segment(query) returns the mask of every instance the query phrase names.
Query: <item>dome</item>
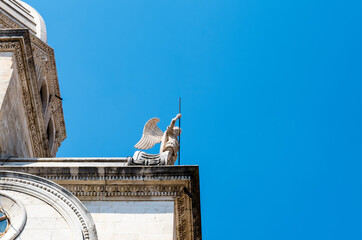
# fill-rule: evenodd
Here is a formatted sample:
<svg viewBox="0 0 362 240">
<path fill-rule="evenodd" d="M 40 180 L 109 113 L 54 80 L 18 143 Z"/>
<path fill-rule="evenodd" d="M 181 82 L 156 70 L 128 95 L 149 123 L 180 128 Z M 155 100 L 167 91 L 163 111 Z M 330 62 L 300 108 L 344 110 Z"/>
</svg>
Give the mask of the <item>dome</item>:
<svg viewBox="0 0 362 240">
<path fill-rule="evenodd" d="M 44 42 L 47 42 L 47 37 L 46 26 L 44 21 L 42 17 L 36 10 L 26 3 L 22 1 L 18 0 L 16 0 L 19 4 L 23 6 L 25 9 L 29 11 L 31 16 L 33 17 L 33 21 L 36 25 L 36 34 L 34 34 Z"/>
<path fill-rule="evenodd" d="M 47 43 L 47 36 L 45 23 L 43 19 L 39 13 L 33 8 L 26 3 L 22 1 L 18 0 L 0 0 L 0 6 L 1 12 L 5 14 L 17 23 L 23 28 L 29 29 L 30 33 L 36 36 L 44 42 Z"/>
</svg>

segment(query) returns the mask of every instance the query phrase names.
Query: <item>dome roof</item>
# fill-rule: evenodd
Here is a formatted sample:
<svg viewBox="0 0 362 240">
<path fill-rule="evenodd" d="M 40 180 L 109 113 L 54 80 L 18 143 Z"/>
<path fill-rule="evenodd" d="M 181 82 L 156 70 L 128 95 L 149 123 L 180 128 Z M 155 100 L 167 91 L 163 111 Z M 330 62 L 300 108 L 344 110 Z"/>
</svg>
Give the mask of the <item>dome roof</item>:
<svg viewBox="0 0 362 240">
<path fill-rule="evenodd" d="M 45 23 L 43 19 L 39 13 L 33 8 L 26 3 L 22 1 L 18 0 L 0 0 L 0 11 L 4 13 L 15 22 L 19 24 L 23 28 L 29 29 L 31 33 L 39 38 L 44 42 L 47 42 L 47 36 Z"/>
<path fill-rule="evenodd" d="M 25 9 L 29 11 L 31 16 L 33 17 L 33 21 L 36 25 L 36 34 L 34 34 L 44 42 L 47 42 L 47 37 L 46 26 L 44 21 L 42 17 L 36 10 L 26 3 L 22 1 L 18 0 L 16 0 L 19 4 L 23 6 Z"/>
</svg>

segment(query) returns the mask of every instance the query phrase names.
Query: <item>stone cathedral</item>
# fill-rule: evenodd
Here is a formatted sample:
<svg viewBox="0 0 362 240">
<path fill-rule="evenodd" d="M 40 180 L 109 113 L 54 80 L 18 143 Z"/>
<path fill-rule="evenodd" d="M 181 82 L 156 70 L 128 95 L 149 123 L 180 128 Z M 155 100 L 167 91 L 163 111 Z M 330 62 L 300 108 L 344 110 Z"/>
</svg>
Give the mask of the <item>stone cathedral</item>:
<svg viewBox="0 0 362 240">
<path fill-rule="evenodd" d="M 178 136 L 181 130 L 174 125 L 181 115 L 172 120 L 170 125 L 164 133 L 157 126 L 158 118 L 146 122 L 142 138 L 135 148 L 144 149 L 152 148 L 156 143 L 161 143 L 160 154 L 149 154 L 137 150 L 133 157 L 115 158 L 56 158 L 57 151 L 67 136 L 55 59 L 54 51 L 47 43 L 47 35 L 45 23 L 39 13 L 26 3 L 18 0 L 0 0 L 0 240 L 61 240 L 201 240 L 201 227 L 199 173 L 197 166 L 174 166 L 179 147 Z"/>
</svg>

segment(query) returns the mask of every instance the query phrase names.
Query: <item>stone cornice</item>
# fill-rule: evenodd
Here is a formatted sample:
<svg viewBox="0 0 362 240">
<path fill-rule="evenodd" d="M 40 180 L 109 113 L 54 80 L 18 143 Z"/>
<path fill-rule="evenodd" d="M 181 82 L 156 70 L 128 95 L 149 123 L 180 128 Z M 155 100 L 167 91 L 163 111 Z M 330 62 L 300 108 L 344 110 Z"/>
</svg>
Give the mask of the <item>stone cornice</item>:
<svg viewBox="0 0 362 240">
<path fill-rule="evenodd" d="M 51 159 L 49 162 L 43 159 L 36 164 L 43 164 L 42 166 L 30 165 L 24 161 L 27 159 L 12 159 L 1 167 L 1 169 L 34 174 L 54 182 L 64 187 L 82 201 L 105 201 L 134 200 L 173 200 L 175 205 L 177 240 L 201 240 L 200 190 L 199 189 L 199 174 L 197 166 L 161 166 L 157 167 L 141 166 L 120 166 L 116 159 L 107 163 L 105 158 L 79 159 L 74 159 L 68 158 L 60 167 L 46 167 L 47 163 L 56 163 L 58 159 Z M 124 162 L 126 158 L 118 159 Z M 29 161 L 37 161 L 34 159 L 28 159 Z M 75 162 L 81 165 L 71 164 Z"/>
</svg>

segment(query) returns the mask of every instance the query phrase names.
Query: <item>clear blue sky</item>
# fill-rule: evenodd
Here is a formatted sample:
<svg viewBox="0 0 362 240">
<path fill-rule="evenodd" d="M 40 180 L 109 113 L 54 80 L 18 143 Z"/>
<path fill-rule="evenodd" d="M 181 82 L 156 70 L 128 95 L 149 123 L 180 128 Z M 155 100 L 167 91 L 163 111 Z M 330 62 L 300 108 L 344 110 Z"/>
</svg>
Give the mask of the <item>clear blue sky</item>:
<svg viewBox="0 0 362 240">
<path fill-rule="evenodd" d="M 140 138 L 144 124 L 150 117 L 160 117 L 163 130 L 178 111 L 178 96 L 183 98 L 182 164 L 200 165 L 203 238 L 207 240 L 219 239 L 266 240 L 362 239 L 362 2 L 358 0 L 301 0 L 297 1 L 277 0 L 104 0 L 100 1 L 90 0 L 26 0 L 42 14 L 47 24 L 49 43 L 55 50 L 68 137 L 59 151 L 58 157 L 133 156 L 133 146 Z"/>
</svg>

